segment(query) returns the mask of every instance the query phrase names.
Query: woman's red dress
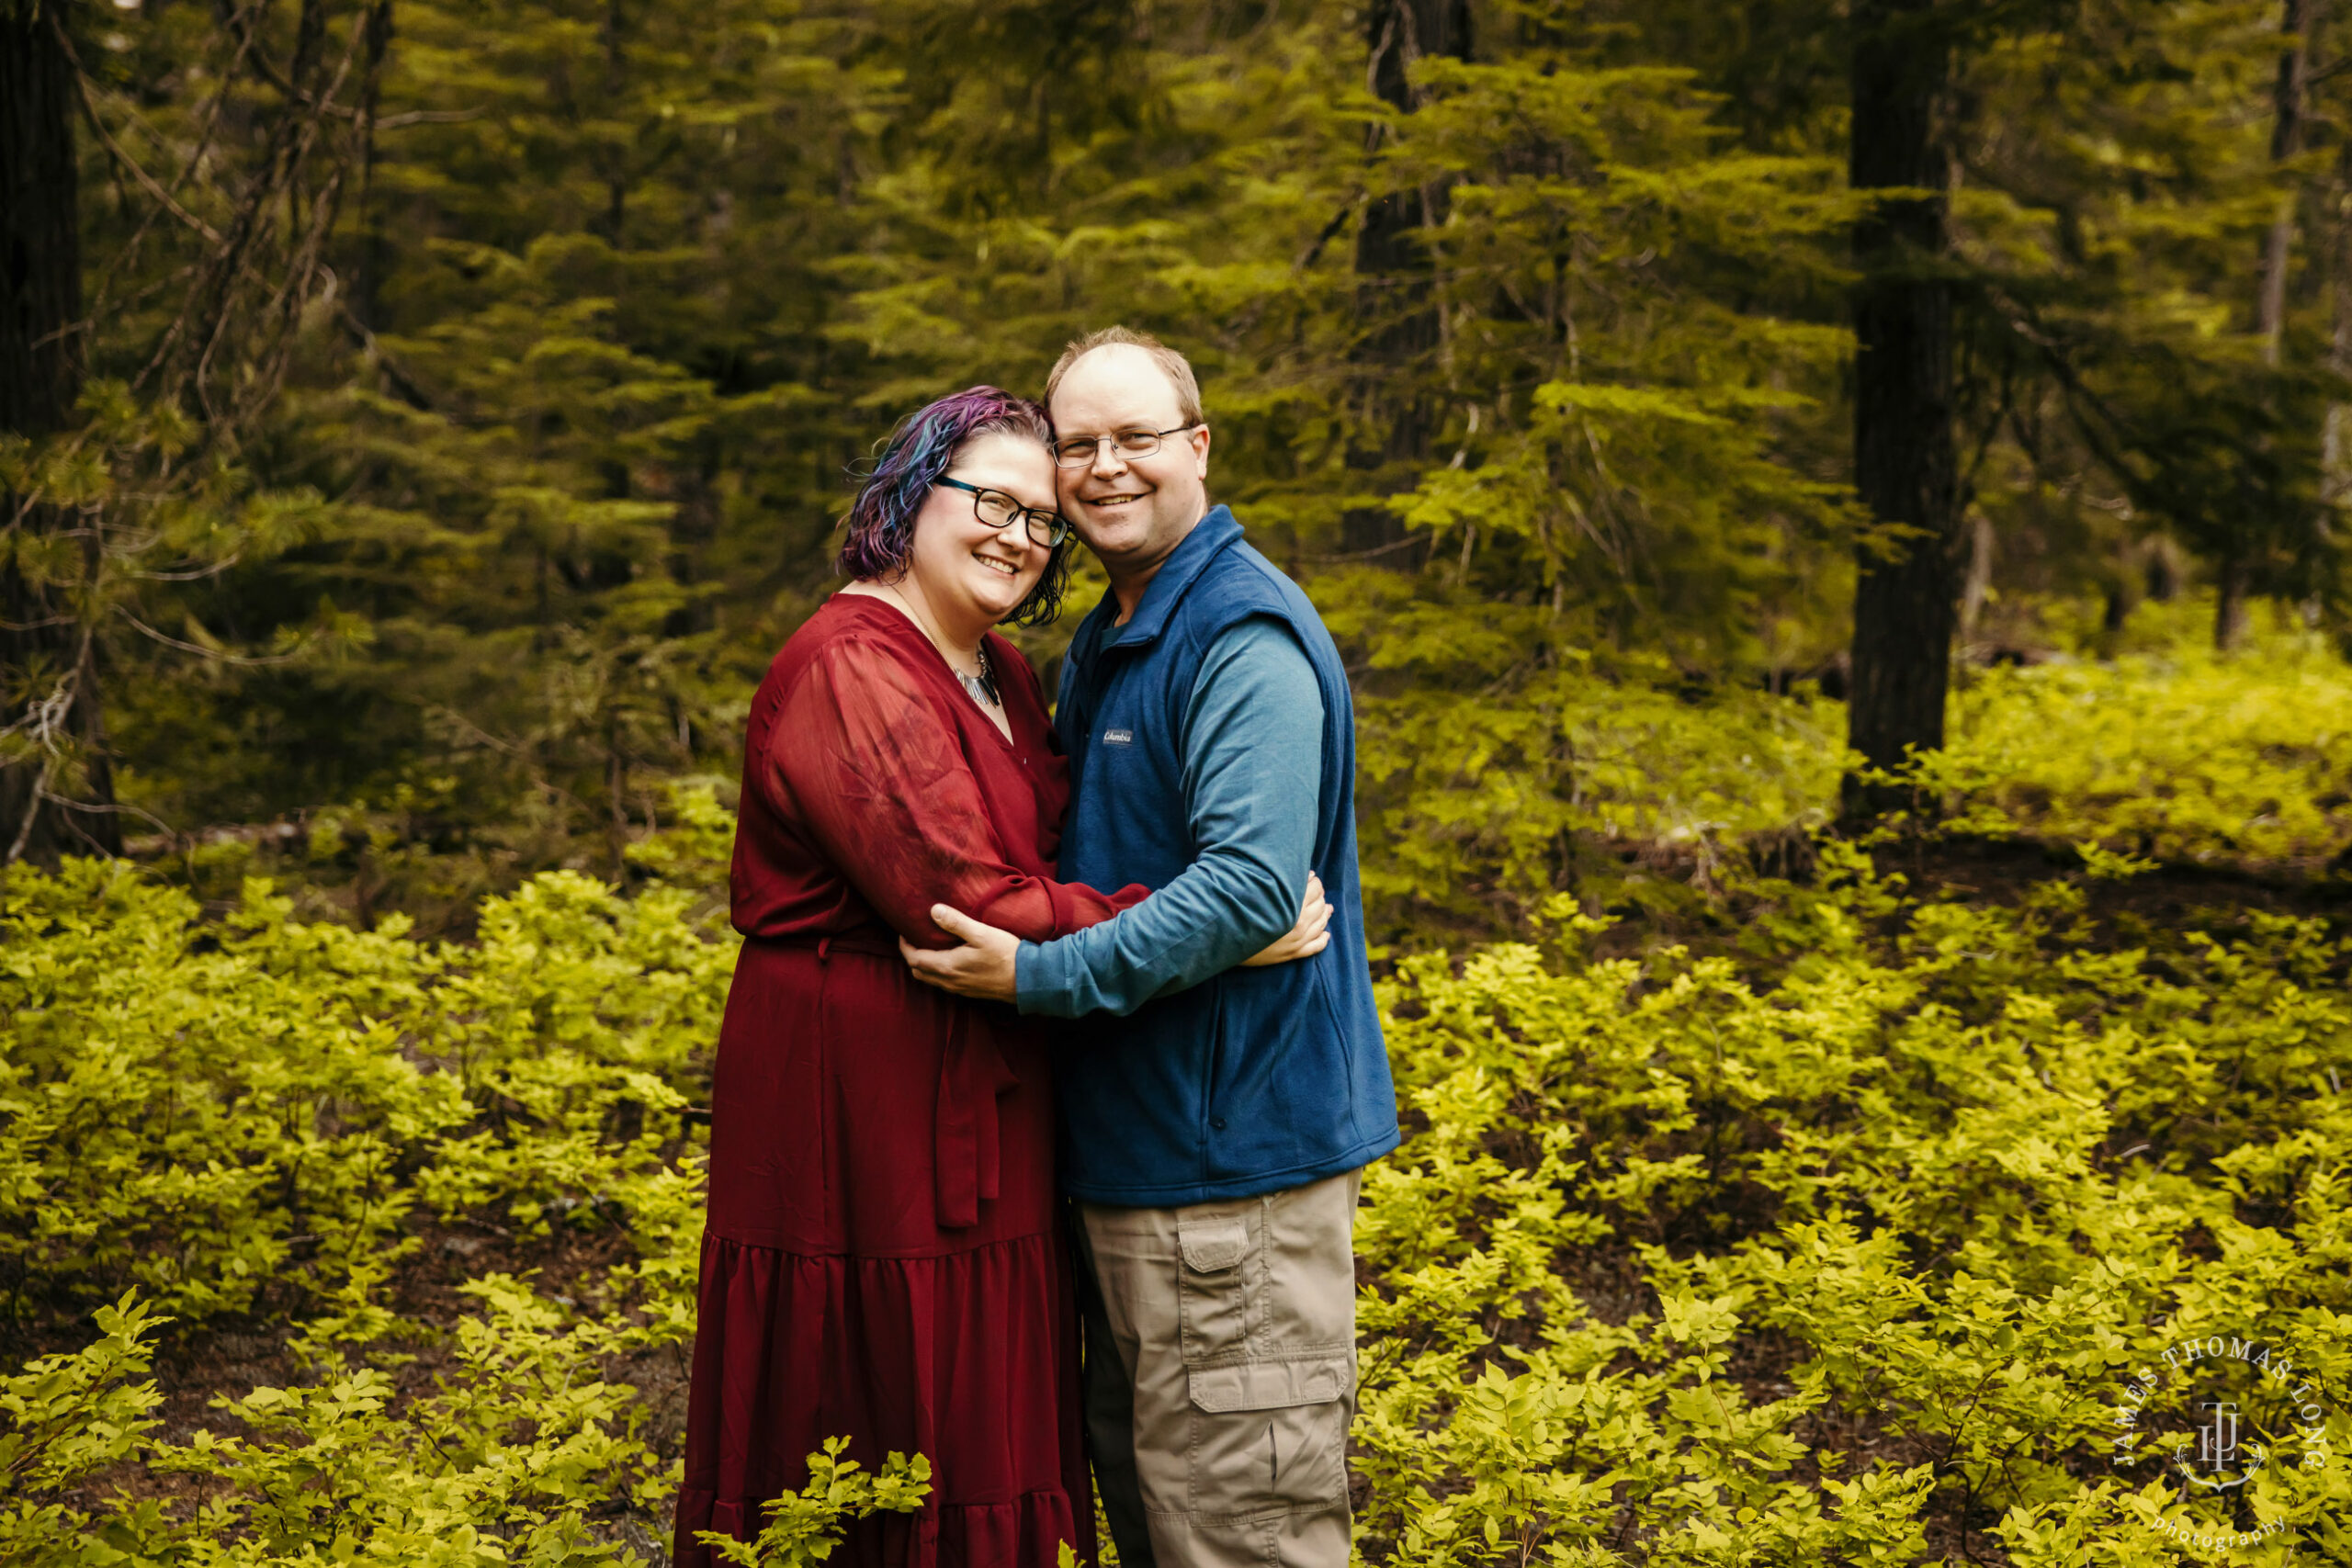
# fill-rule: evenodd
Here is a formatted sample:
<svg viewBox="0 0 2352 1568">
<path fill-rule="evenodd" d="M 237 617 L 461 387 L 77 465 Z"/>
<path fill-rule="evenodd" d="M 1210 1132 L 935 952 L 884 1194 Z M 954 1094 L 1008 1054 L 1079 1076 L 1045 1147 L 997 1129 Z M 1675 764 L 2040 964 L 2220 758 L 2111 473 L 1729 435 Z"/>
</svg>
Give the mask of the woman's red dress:
<svg viewBox="0 0 2352 1568">
<path fill-rule="evenodd" d="M 935 902 L 1040 942 L 1103 919 L 1145 896 L 1139 887 L 1111 897 L 1050 880 L 1069 787 L 1035 674 L 1002 637 L 988 639 L 1012 739 L 1001 735 L 919 629 L 886 601 L 836 594 L 786 643 L 753 699 L 731 876 L 733 924 L 744 935 L 716 1057 L 708 1201 L 675 1557 L 681 1566 L 712 1562 L 695 1530 L 755 1537 L 767 1501 L 807 1483 L 806 1456 L 834 1435 L 870 1470 L 893 1450 L 929 1456 L 933 1493 L 921 1516 L 882 1516 L 854 1528 L 834 1562 L 850 1568 L 1054 1568 L 1060 1541 L 1093 1556 L 1092 1508 L 1081 1446 L 1070 1266 L 1056 1200 L 1052 1089 L 1045 1041 L 1006 1006 L 963 1001 L 914 982 L 895 944 L 953 945 L 927 915 Z"/>
</svg>

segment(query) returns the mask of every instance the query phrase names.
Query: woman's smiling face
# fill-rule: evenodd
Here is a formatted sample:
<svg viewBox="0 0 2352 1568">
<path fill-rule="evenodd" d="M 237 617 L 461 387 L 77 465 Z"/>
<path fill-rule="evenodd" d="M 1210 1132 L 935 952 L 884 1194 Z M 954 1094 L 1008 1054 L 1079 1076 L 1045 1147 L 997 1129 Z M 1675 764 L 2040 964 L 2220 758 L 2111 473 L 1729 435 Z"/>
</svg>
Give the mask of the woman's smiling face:
<svg viewBox="0 0 2352 1568">
<path fill-rule="evenodd" d="M 935 483 L 916 516 L 908 564 L 911 582 L 936 615 L 978 629 L 994 626 L 1009 615 L 1037 585 L 1050 558 L 1050 547 L 1034 543 L 1023 523 L 995 529 L 978 519 L 971 492 Z M 980 489 L 1002 491 L 1023 506 L 1049 513 L 1056 510 L 1055 468 L 1048 449 L 1036 439 L 1001 433 L 978 435 L 965 444 L 950 462 L 944 476 Z"/>
</svg>

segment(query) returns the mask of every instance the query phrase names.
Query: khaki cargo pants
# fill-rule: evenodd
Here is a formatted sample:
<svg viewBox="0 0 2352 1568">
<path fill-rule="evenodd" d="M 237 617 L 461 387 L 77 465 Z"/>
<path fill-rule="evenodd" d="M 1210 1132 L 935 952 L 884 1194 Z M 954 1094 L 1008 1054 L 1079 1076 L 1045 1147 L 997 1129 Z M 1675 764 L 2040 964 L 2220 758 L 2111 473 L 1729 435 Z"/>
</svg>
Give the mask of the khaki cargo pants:
<svg viewBox="0 0 2352 1568">
<path fill-rule="evenodd" d="M 1075 1204 L 1079 1238 L 1093 1289 L 1080 1288 L 1086 1325 L 1085 1393 L 1091 1455 L 1122 1568 L 1347 1568 L 1351 1542 L 1345 1446 L 1354 1406 L 1354 1281 L 1351 1233 L 1362 1175 L 1352 1171 L 1286 1191 L 1166 1210 Z"/>
</svg>

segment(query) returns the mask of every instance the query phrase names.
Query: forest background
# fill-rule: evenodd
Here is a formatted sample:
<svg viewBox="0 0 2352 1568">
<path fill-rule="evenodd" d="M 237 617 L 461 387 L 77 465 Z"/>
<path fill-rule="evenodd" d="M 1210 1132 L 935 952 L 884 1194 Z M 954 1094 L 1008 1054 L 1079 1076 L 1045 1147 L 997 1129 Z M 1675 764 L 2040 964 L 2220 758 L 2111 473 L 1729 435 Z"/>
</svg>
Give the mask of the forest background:
<svg viewBox="0 0 2352 1568">
<path fill-rule="evenodd" d="M 0 485 L 12 498 L 0 568 L 0 838 L 8 859 L 137 846 L 228 897 L 254 864 L 303 865 L 364 920 L 392 906 L 461 927 L 476 894 L 554 864 L 619 875 L 681 777 L 731 784 L 743 704 L 767 658 L 829 586 L 829 537 L 860 464 L 896 419 L 932 395 L 984 379 L 1032 393 L 1064 341 L 1112 320 L 1159 333 L 1199 364 L 1216 434 L 1216 491 L 1323 604 L 1359 682 L 1377 936 L 1508 929 L 1611 839 L 1700 843 L 1832 815 L 1841 734 L 1880 769 L 1941 744 L 1950 667 L 2126 648 L 2137 603 L 2202 588 L 2222 648 L 2265 599 L 2332 635 L 2351 615 L 2338 571 L 2352 289 L 2343 74 L 2314 0 L 1461 5 L 548 4 L 10 4 L 5 39 L 13 313 L 0 343 Z M 1047 677 L 1070 618 L 1030 639 Z M 1849 809 L 1899 803 L 1848 781 Z"/>
<path fill-rule="evenodd" d="M 2341 515 L 2352 459 L 2352 22 L 2314 0 L 1200 1 L 0 0 L 0 1557 L 44 1567 L 662 1561 L 691 1329 L 710 1056 L 730 953 L 719 904 L 744 705 L 772 652 L 829 590 L 831 530 L 879 437 L 923 400 L 982 379 L 1032 392 L 1066 340 L 1119 320 L 1193 355 L 1216 433 L 1214 490 L 1323 608 L 1355 680 L 1366 907 L 1407 1143 L 1366 1174 L 1354 1485 L 1363 1559 L 1419 1568 L 1781 1562 L 2279 1563 L 2352 1555 L 2351 931 L 2352 613 Z M 2276 1463 L 2216 1506 L 2166 1479 L 2196 1451 L 2199 1386 L 2149 1370 L 2209 1333 L 2277 1358 L 2227 1368 Z M 811 1562 L 845 1514 L 913 1500 L 861 1453 L 782 1510 L 769 1560 Z M 1049 680 L 1070 621 L 1022 635 Z"/>
</svg>

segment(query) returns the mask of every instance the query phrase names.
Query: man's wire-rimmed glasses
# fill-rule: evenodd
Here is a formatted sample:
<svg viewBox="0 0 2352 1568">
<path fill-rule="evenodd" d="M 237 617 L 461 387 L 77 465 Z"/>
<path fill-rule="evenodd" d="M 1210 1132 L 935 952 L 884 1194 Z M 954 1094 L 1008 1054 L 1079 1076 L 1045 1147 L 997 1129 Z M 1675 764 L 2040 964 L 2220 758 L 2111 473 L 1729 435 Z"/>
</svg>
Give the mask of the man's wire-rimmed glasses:
<svg viewBox="0 0 2352 1568">
<path fill-rule="evenodd" d="M 1071 437 L 1056 441 L 1053 449 L 1057 466 L 1068 469 L 1092 465 L 1102 441 L 1111 442 L 1114 455 L 1122 461 L 1149 457 L 1159 451 L 1166 436 L 1200 428 L 1197 421 L 1162 431 L 1137 428 L 1091 437 Z"/>
<path fill-rule="evenodd" d="M 944 475 L 935 482 L 972 494 L 975 515 L 983 524 L 1001 530 L 1021 520 L 1031 541 L 1049 548 L 1058 545 L 1069 532 L 1069 523 L 1057 513 L 1024 507 L 1013 497 L 1000 491 L 977 486 Z"/>
</svg>

